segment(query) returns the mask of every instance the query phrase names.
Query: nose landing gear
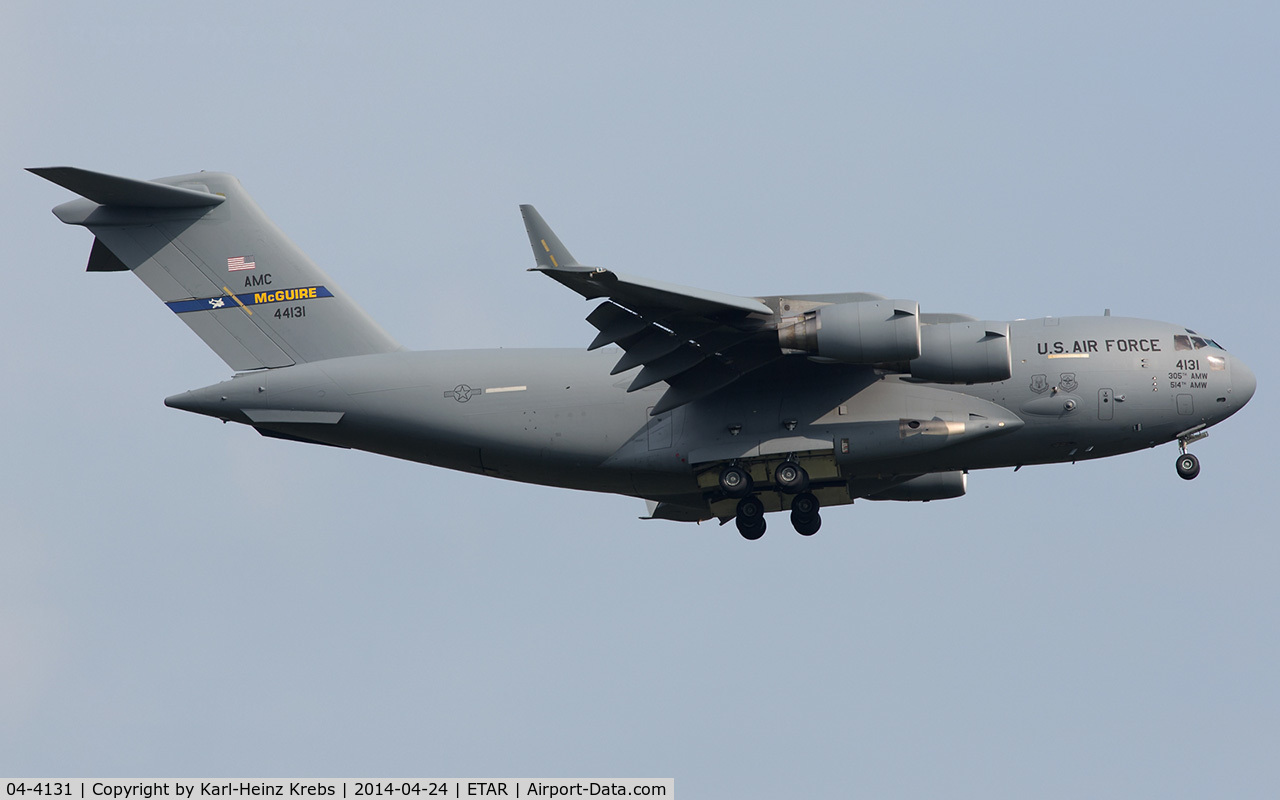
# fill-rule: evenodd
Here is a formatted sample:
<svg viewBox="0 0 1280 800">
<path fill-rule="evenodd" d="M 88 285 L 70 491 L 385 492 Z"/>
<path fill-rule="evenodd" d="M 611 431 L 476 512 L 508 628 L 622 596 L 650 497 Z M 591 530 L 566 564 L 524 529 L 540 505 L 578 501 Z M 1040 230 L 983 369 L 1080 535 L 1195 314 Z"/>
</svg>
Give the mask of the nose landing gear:
<svg viewBox="0 0 1280 800">
<path fill-rule="evenodd" d="M 1176 462 L 1176 467 L 1178 476 L 1186 480 L 1191 480 L 1198 476 L 1200 469 L 1199 459 L 1193 454 L 1183 452 L 1178 458 Z"/>
<path fill-rule="evenodd" d="M 1204 431 L 1197 431 L 1193 428 L 1193 432 L 1187 433 L 1178 437 L 1180 454 L 1176 462 L 1177 475 L 1185 480 L 1192 480 L 1200 474 L 1200 463 L 1196 456 L 1187 452 L 1188 445 L 1193 442 L 1206 437 L 1208 433 Z"/>
</svg>

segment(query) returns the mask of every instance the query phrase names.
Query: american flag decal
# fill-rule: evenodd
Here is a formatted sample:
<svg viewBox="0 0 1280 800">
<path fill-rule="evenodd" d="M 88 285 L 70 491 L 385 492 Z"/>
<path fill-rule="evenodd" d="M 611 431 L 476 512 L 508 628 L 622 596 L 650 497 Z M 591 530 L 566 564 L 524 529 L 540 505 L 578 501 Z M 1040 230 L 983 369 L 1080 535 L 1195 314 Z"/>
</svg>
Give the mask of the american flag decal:
<svg viewBox="0 0 1280 800">
<path fill-rule="evenodd" d="M 252 256 L 242 256 L 238 257 L 232 257 L 227 259 L 227 263 L 228 271 L 236 271 L 251 270 L 256 268 L 256 264 Z"/>
</svg>

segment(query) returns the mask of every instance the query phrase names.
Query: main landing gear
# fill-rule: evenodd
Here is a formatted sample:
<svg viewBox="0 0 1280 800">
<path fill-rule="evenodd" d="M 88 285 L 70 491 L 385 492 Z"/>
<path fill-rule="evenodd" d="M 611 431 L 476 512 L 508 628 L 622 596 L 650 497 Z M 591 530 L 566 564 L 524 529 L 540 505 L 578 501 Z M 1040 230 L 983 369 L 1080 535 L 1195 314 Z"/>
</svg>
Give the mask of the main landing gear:
<svg viewBox="0 0 1280 800">
<path fill-rule="evenodd" d="M 737 506 L 735 520 L 738 530 L 743 537 L 749 540 L 757 540 L 764 535 L 766 528 L 763 503 L 754 494 L 741 499 Z"/>
<path fill-rule="evenodd" d="M 774 474 L 775 482 L 780 490 L 789 494 L 794 494 L 807 491 L 809 481 L 809 475 L 796 461 L 788 460 L 778 466 Z"/>
<path fill-rule="evenodd" d="M 719 486 L 725 496 L 739 500 L 736 508 L 735 523 L 741 535 L 748 540 L 756 540 L 763 536 L 766 526 L 764 505 L 754 493 L 754 482 L 746 468 L 738 464 L 731 464 L 723 468 L 719 476 Z M 793 496 L 791 503 L 791 522 L 796 531 L 802 535 L 811 536 L 821 528 L 820 505 L 816 496 L 808 491 L 809 477 L 806 471 L 793 460 L 789 459 L 778 466 L 774 473 L 776 491 Z"/>
<path fill-rule="evenodd" d="M 819 503 L 815 495 L 808 492 L 803 492 L 795 496 L 791 505 L 791 522 L 797 532 L 805 536 L 810 536 L 817 532 L 821 525 L 821 519 L 819 513 Z"/>
<path fill-rule="evenodd" d="M 745 498 L 753 492 L 754 482 L 748 471 L 743 467 L 735 463 L 724 467 L 719 476 L 719 485 L 724 494 L 731 498 Z"/>
</svg>

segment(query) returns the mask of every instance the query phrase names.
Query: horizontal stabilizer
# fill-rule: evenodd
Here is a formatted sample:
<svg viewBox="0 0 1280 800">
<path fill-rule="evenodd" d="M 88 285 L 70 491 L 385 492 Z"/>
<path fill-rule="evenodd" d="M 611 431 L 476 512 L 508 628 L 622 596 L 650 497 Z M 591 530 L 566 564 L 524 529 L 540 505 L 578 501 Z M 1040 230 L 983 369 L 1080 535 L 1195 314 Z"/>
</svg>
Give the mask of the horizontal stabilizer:
<svg viewBox="0 0 1280 800">
<path fill-rule="evenodd" d="M 283 409 L 259 409 L 247 408 L 241 410 L 255 424 L 336 424 L 344 417 L 344 412 Z"/>
<path fill-rule="evenodd" d="M 225 197 L 205 191 L 110 175 L 72 167 L 48 167 L 44 168 L 29 168 L 28 171 L 102 205 L 150 208 L 195 208 L 215 206 L 223 202 Z"/>
</svg>

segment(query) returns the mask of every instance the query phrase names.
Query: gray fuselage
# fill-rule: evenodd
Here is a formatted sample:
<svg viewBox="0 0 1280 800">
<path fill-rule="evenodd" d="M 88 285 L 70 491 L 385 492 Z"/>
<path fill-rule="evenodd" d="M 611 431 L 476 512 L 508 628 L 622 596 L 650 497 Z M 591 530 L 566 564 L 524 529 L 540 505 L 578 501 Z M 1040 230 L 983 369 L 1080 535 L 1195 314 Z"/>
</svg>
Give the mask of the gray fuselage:
<svg viewBox="0 0 1280 800">
<path fill-rule="evenodd" d="M 1161 322 L 1111 317 L 1025 319 L 1010 324 L 1013 376 L 1004 382 L 968 385 L 927 384 L 881 370 L 788 356 L 766 381 L 749 376 L 717 394 L 650 418 L 662 385 L 629 393 L 630 374 L 608 375 L 617 350 L 525 349 L 401 352 L 339 358 L 238 375 L 229 381 L 167 399 L 170 406 L 252 425 L 267 434 L 365 450 L 429 464 L 537 484 L 623 494 L 703 508 L 715 506 L 709 481 L 699 476 L 726 462 L 764 462 L 790 457 L 807 464 L 817 480 L 845 484 L 865 479 L 1091 459 L 1151 447 L 1221 421 L 1242 408 L 1256 384 L 1249 368 L 1213 344 L 1195 346 L 1187 329 Z M 858 453 L 860 431 L 903 419 L 946 420 L 953 426 L 922 449 L 880 443 Z M 956 435 L 977 419 L 993 421 L 995 435 Z M 826 491 L 823 505 L 847 502 L 858 493 Z"/>
</svg>

